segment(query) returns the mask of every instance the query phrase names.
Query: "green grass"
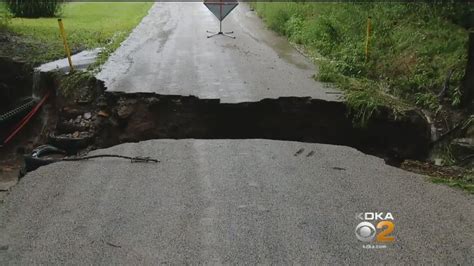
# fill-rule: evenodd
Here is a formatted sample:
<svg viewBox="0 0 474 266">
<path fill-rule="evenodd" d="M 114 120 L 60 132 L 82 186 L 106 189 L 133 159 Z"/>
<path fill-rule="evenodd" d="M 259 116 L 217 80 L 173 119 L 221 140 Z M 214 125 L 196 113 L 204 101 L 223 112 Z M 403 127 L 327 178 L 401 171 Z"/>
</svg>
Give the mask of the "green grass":
<svg viewBox="0 0 474 266">
<path fill-rule="evenodd" d="M 447 185 L 451 187 L 463 189 L 469 193 L 474 195 L 474 177 L 472 176 L 467 176 L 461 179 L 450 179 L 435 177 L 430 177 L 431 182 L 438 184 L 443 184 Z"/>
<path fill-rule="evenodd" d="M 153 3 L 142 3 L 108 2 L 106 3 L 68 3 L 63 6 L 60 16 L 63 20 L 69 45 L 74 52 L 85 49 L 100 47 L 106 47 L 102 60 L 122 42 L 147 13 Z M 18 52 L 22 54 L 30 52 L 31 56 L 30 61 L 39 62 L 43 62 L 54 59 L 64 57 L 64 51 L 59 33 L 57 18 L 44 18 L 34 19 L 12 18 L 7 28 L 14 33 L 20 35 L 22 41 L 26 48 Z M 4 5 L 0 8 L 5 9 Z"/>
<path fill-rule="evenodd" d="M 459 101 L 459 86 L 464 73 L 467 56 L 467 30 L 453 23 L 443 15 L 445 10 L 433 8 L 426 4 L 353 3 L 285 3 L 257 2 L 252 4 L 269 28 L 287 37 L 294 43 L 303 45 L 319 66 L 319 73 L 317 77 L 321 81 L 334 83 L 338 87 L 346 91 L 348 105 L 353 108 L 359 119 L 364 120 L 377 111 L 379 106 L 385 105 L 394 108 L 403 109 L 407 106 L 417 106 L 435 111 L 439 106 L 436 95 L 442 88 L 448 72 L 454 69 L 448 94 L 451 104 L 456 105 Z M 370 55 L 367 63 L 365 59 L 367 16 L 372 16 L 372 36 L 370 40 Z"/>
</svg>

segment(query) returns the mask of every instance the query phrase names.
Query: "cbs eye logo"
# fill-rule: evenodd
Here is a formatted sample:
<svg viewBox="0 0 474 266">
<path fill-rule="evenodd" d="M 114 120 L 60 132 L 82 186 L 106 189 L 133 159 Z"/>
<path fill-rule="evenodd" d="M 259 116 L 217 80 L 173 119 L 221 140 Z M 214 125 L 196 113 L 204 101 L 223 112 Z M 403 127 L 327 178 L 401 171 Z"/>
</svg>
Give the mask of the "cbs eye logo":
<svg viewBox="0 0 474 266">
<path fill-rule="evenodd" d="M 357 239 L 363 242 L 372 242 L 375 238 L 377 242 L 385 243 L 394 241 L 395 237 L 390 235 L 394 230 L 395 226 L 393 222 L 394 219 L 391 213 L 379 213 L 368 212 L 364 213 L 359 213 L 356 217 L 364 222 L 360 222 L 356 227 L 355 232 Z M 374 226 L 370 221 L 376 222 L 378 220 L 382 220 Z M 376 230 L 379 229 L 379 232 Z"/>
</svg>

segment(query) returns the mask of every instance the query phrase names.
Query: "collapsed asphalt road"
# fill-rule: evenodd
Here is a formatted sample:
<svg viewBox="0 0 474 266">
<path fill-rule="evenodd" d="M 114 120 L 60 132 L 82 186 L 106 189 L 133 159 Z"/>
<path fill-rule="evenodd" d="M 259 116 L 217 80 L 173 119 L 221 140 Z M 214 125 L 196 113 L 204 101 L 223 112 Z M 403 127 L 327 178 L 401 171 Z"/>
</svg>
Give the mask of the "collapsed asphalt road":
<svg viewBox="0 0 474 266">
<path fill-rule="evenodd" d="M 91 153 L 109 153 L 156 157 L 161 163 L 144 164 L 112 159 L 57 163 L 43 167 L 29 174 L 14 188 L 4 204 L 0 206 L 0 264 L 82 264 L 229 263 L 326 264 L 423 263 L 472 265 L 474 256 L 474 209 L 471 196 L 464 192 L 427 182 L 420 176 L 385 165 L 381 159 L 363 154 L 351 148 L 327 145 L 265 140 L 154 140 L 133 144 L 125 144 Z M 356 213 L 373 211 L 393 213 L 395 242 L 386 244 L 387 248 L 380 250 L 365 249 L 354 233 L 357 224 Z"/>
<path fill-rule="evenodd" d="M 385 165 L 382 159 L 367 155 L 347 147 L 295 142 L 252 139 L 246 140 L 153 140 L 137 143 L 130 143 L 92 152 L 158 158 L 161 163 L 145 164 L 109 159 L 54 163 L 27 174 L 0 205 L 0 264 L 97 264 L 212 263 L 341 264 L 408 263 L 473 264 L 474 250 L 474 209 L 471 196 L 462 191 L 427 182 L 423 177 Z M 109 90 L 131 92 L 153 92 L 164 95 L 194 95 L 204 99 L 215 98 L 232 103 L 290 96 L 335 100 L 311 76 L 315 71 L 310 63 L 281 39 L 266 31 L 252 12 L 243 5 L 226 20 L 225 26 L 236 31 L 237 40 L 223 38 L 205 39 L 205 31 L 218 25 L 201 3 L 157 3 L 143 22 L 108 62 L 99 76 L 104 79 Z M 361 221 L 355 215 L 361 212 L 391 212 L 395 218 L 395 241 L 380 250 L 369 249 L 355 237 L 355 228 Z M 155 116 L 144 120 L 134 119 L 141 139 L 167 135 L 155 125 L 181 122 L 170 118 L 181 117 L 174 107 L 187 105 L 179 100 L 170 105 L 158 98 L 158 114 L 171 114 L 169 121 L 155 115 L 153 107 L 118 113 Z M 188 136 L 186 126 L 176 126 L 176 131 Z M 200 120 L 192 116 L 184 115 L 185 121 Z M 206 108 L 189 109 L 211 114 Z M 203 125 L 220 125 L 211 119 Z"/>
<path fill-rule="evenodd" d="M 289 45 L 286 40 L 267 30 L 255 13 L 243 2 L 224 21 L 224 30 L 234 30 L 237 37 L 235 40 L 220 36 L 209 39 L 206 38 L 206 30 L 217 30 L 218 22 L 202 3 L 156 3 L 145 18 L 116 52 L 108 60 L 98 78 L 104 80 L 108 91 L 139 92 L 152 92 L 164 95 L 193 95 L 202 99 L 219 99 L 223 102 L 231 103 L 261 100 L 265 98 L 276 98 L 286 96 L 304 97 L 308 96 L 316 99 L 333 100 L 337 98 L 335 94 L 325 94 L 328 90 L 314 80 L 315 69 L 313 64 Z"/>
</svg>

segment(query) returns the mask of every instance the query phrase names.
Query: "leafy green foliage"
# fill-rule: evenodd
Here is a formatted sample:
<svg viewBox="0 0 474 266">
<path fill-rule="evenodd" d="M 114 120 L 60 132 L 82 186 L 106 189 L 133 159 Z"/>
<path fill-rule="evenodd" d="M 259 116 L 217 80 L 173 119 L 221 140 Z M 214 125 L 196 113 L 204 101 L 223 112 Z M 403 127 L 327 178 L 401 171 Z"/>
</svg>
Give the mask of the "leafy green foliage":
<svg viewBox="0 0 474 266">
<path fill-rule="evenodd" d="M 11 21 L 11 14 L 5 9 L 0 8 L 0 30 L 2 30 L 6 29 L 6 28 Z"/>
<path fill-rule="evenodd" d="M 6 3 L 9 10 L 14 16 L 19 17 L 29 18 L 48 17 L 54 17 L 60 12 L 61 8 L 61 4 L 64 0 L 50 0 L 46 1 L 30 0 L 7 0 Z"/>
<path fill-rule="evenodd" d="M 357 91 L 347 95 L 350 104 L 355 108 L 362 108 L 358 116 L 364 120 L 376 111 L 378 104 L 393 103 L 393 96 L 405 102 L 435 111 L 439 108 L 439 102 L 436 96 L 443 88 L 448 73 L 453 70 L 447 95 L 453 105 L 458 104 L 460 96 L 459 88 L 463 77 L 467 58 L 467 30 L 449 20 L 460 11 L 459 6 L 450 4 L 406 3 L 389 3 L 367 2 L 361 3 L 273 2 L 257 2 L 252 5 L 270 28 L 287 37 L 294 42 L 303 45 L 317 60 L 319 67 L 318 79 L 325 82 L 333 82 L 342 89 Z M 368 16 L 372 16 L 372 34 L 370 40 L 369 59 L 365 61 L 365 47 Z M 370 98 L 363 102 L 364 97 Z"/>
<path fill-rule="evenodd" d="M 373 91 L 367 90 L 356 90 L 358 91 L 353 91 L 346 96 L 346 100 L 349 106 L 354 118 L 354 122 L 358 125 L 362 127 L 366 126 L 369 120 L 373 114 L 378 113 L 381 107 L 384 106 L 384 102 L 381 98 L 376 96 Z"/>
<path fill-rule="evenodd" d="M 428 109 L 432 110 L 436 110 L 440 106 L 438 100 L 438 98 L 433 94 L 429 92 L 427 93 L 426 93 L 419 92 L 415 94 L 415 103 L 419 106 Z"/>
</svg>

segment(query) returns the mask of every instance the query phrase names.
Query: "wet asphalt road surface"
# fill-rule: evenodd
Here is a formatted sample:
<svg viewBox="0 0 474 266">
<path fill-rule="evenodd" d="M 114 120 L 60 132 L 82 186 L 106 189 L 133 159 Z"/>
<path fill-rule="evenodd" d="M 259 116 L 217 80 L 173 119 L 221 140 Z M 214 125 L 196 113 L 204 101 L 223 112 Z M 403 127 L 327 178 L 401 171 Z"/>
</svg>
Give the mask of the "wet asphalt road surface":
<svg viewBox="0 0 474 266">
<path fill-rule="evenodd" d="M 104 80 L 108 91 L 139 92 L 153 92 L 166 95 L 193 95 L 203 99 L 216 98 L 229 103 L 256 101 L 266 98 L 276 98 L 284 96 L 310 97 L 328 100 L 337 100 L 339 96 L 326 91 L 334 91 L 315 81 L 313 76 L 316 72 L 314 65 L 296 50 L 283 38 L 268 30 L 255 13 L 245 3 L 241 3 L 223 22 L 224 31 L 235 31 L 236 40 L 220 36 L 208 39 L 206 30 L 218 30 L 218 21 L 210 11 L 201 3 L 156 3 L 141 23 L 121 46 L 108 60 L 98 78 Z"/>
<path fill-rule="evenodd" d="M 157 164 L 143 164 L 114 159 L 102 159 L 77 162 L 58 163 L 43 167 L 25 176 L 0 205 L 0 264 L 154 264 L 158 263 L 269 264 L 363 264 L 386 263 L 409 264 L 474 264 L 474 215 L 473 198 L 465 192 L 429 182 L 423 177 L 385 165 L 381 159 L 361 153 L 351 148 L 327 145 L 265 140 L 153 140 L 144 142 L 125 144 L 92 152 L 155 157 L 162 161 Z M 205 31 L 217 29 L 217 22 L 201 3 L 156 3 L 143 22 L 104 67 L 100 75 L 109 90 L 131 92 L 155 92 L 160 94 L 193 95 L 203 98 L 218 98 L 225 102 L 253 101 L 284 96 L 307 96 L 334 101 L 334 95 L 325 93 L 323 86 L 312 79 L 315 68 L 285 41 L 266 30 L 254 13 L 243 4 L 224 21 L 225 30 L 234 30 L 238 39 L 234 40 L 220 36 L 207 40 Z M 382 249 L 368 249 L 357 239 L 354 231 L 359 221 L 355 215 L 361 212 L 391 212 L 395 219 L 395 241 Z"/>
<path fill-rule="evenodd" d="M 97 150 L 92 154 L 109 153 L 136 156 L 150 156 L 162 160 L 156 164 L 133 163 L 116 159 L 101 159 L 78 162 L 63 162 L 40 168 L 24 177 L 0 206 L 0 264 L 125 264 L 188 263 L 287 264 L 291 263 L 314 264 L 364 264 L 385 263 L 408 264 L 457 264 L 472 265 L 474 254 L 474 208 L 472 197 L 463 191 L 427 182 L 424 177 L 385 165 L 381 159 L 361 153 L 351 148 L 327 145 L 265 140 L 153 140 L 132 144 L 124 144 L 104 150 Z M 354 232 L 357 223 L 356 212 L 392 212 L 395 220 L 395 242 L 386 245 L 385 249 L 364 249 Z"/>
</svg>

